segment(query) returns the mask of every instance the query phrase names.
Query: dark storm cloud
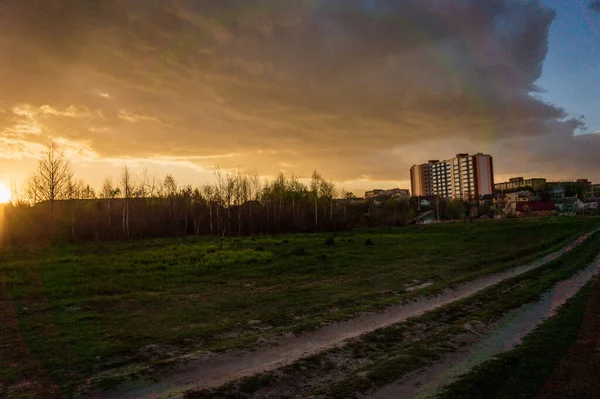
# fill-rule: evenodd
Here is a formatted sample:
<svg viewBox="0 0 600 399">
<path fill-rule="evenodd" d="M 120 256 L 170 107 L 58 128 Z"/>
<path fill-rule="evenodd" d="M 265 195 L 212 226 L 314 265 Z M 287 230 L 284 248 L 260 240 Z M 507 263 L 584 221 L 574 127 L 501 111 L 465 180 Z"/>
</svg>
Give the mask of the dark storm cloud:
<svg viewBox="0 0 600 399">
<path fill-rule="evenodd" d="M 548 45 L 548 32 L 555 15 L 539 1 L 479 0 L 406 0 L 366 1 L 350 0 L 161 1 L 105 0 L 46 0 L 17 2 L 4 0 L 0 17 L 0 54 L 7 62 L 0 64 L 0 74 L 8 79 L 0 106 L 9 116 L 0 118 L 0 129 L 12 129 L 12 140 L 38 142 L 45 135 L 59 136 L 93 149 L 102 156 L 187 157 L 195 163 L 256 168 L 278 167 L 306 175 L 315 166 L 337 179 L 370 178 L 395 180 L 410 163 L 451 154 L 404 152 L 403 148 L 427 148 L 438 140 L 452 141 L 457 146 L 479 148 L 499 143 L 532 143 L 536 162 L 554 162 L 557 155 L 599 149 L 596 136 L 573 139 L 574 126 L 561 108 L 541 101 L 535 95 Z M 13 118 L 27 119 L 43 132 L 15 132 Z M 34 113 L 28 116 L 14 114 L 14 108 L 27 105 Z"/>
</svg>

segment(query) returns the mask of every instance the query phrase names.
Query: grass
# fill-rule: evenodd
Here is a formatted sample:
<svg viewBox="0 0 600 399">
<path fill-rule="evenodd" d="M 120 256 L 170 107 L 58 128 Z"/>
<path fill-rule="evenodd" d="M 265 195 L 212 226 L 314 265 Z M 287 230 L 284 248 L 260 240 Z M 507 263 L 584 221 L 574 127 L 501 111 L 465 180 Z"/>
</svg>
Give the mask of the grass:
<svg viewBox="0 0 600 399">
<path fill-rule="evenodd" d="M 591 290 L 591 283 L 588 283 L 579 293 L 572 298 L 558 311 L 557 315 L 547 320 L 523 340 L 522 344 L 511 351 L 504 353 L 489 361 L 477 367 L 473 371 L 451 385 L 440 395 L 440 399 L 469 398 L 494 398 L 526 399 L 536 397 L 542 386 L 564 356 L 574 344 L 579 334 L 581 322 Z"/>
<path fill-rule="evenodd" d="M 220 253 L 212 238 L 169 239 L 49 248 L 19 248 L 0 252 L 0 289 L 7 290 L 17 309 L 19 328 L 26 343 L 55 381 L 62 385 L 78 382 L 101 370 L 149 359 L 139 349 L 150 344 L 164 345 L 172 352 L 195 350 L 219 350 L 252 344 L 259 335 L 311 329 L 325 321 L 348 318 L 357 312 L 383 307 L 401 300 L 441 289 L 449 283 L 469 279 L 520 264 L 552 249 L 564 241 L 598 224 L 598 219 L 550 218 L 402 228 L 369 229 L 337 233 L 333 246 L 324 244 L 330 234 L 289 235 L 226 239 Z M 406 293 L 403 286 L 429 280 L 435 285 L 419 292 Z M 249 320 L 258 320 L 271 329 L 258 331 L 247 326 Z M 375 245 L 364 246 L 368 238 Z"/>
<path fill-rule="evenodd" d="M 352 397 L 357 392 L 364 392 L 397 380 L 406 374 L 427 364 L 456 349 L 451 343 L 451 337 L 467 332 L 464 328 L 465 324 L 476 322 L 487 324 L 497 321 L 507 312 L 524 304 L 537 300 L 542 293 L 558 282 L 564 280 L 593 261 L 600 251 L 600 233 L 597 233 L 580 247 L 543 267 L 499 284 L 472 296 L 398 325 L 368 334 L 352 344 L 347 348 L 362 356 L 371 356 L 375 353 L 385 354 L 369 365 L 360 369 L 356 374 L 324 390 L 327 396 L 337 398 Z M 404 343 L 403 338 L 412 326 L 419 326 L 424 338 L 414 342 Z M 463 396 L 457 387 L 457 395 L 448 397 L 472 398 L 493 397 L 486 395 Z M 545 359 L 546 353 L 540 352 L 537 357 L 541 359 Z M 578 318 L 574 327 L 578 332 Z M 509 398 L 512 396 L 496 396 L 500 398 Z M 372 350 L 375 344 L 377 351 Z"/>
</svg>

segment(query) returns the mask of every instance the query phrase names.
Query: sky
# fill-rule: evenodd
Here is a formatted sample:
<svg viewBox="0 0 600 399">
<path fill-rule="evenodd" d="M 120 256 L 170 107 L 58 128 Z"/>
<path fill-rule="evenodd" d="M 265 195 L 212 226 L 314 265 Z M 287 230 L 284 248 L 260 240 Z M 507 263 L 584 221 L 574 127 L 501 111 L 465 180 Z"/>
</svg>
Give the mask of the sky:
<svg viewBox="0 0 600 399">
<path fill-rule="evenodd" d="M 374 188 L 409 187 L 409 167 L 433 159 L 446 159 L 463 152 L 484 152 L 493 155 L 497 182 L 513 176 L 600 180 L 600 14 L 600 1 L 580 0 L 341 0 L 155 0 L 142 2 L 133 0 L 0 0 L 0 78 L 0 185 L 23 180 L 35 169 L 36 159 L 50 139 L 59 142 L 72 161 L 76 175 L 97 188 L 107 176 L 116 180 L 123 164 L 160 178 L 169 172 L 182 184 L 202 185 L 211 180 L 213 168 L 247 171 L 269 177 L 279 172 L 307 179 L 314 169 L 344 188 L 358 192 Z"/>
<path fill-rule="evenodd" d="M 543 3 L 557 11 L 556 18 L 551 28 L 549 42 L 550 44 L 548 54 L 544 63 L 544 72 L 538 84 L 547 91 L 541 96 L 546 100 L 562 105 L 571 115 L 584 115 L 588 132 L 600 131 L 600 2 L 596 1 L 598 13 L 590 12 L 590 4 L 588 0 L 545 0 Z"/>
</svg>

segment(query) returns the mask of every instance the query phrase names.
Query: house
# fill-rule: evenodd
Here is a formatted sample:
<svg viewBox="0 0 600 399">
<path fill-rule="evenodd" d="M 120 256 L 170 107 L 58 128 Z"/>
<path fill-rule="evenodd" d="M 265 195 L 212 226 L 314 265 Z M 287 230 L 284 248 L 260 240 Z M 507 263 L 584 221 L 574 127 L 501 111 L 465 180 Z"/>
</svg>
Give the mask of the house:
<svg viewBox="0 0 600 399">
<path fill-rule="evenodd" d="M 497 193 L 489 194 L 482 196 L 481 200 L 479 205 L 483 207 L 488 207 L 493 210 L 494 216 L 501 218 L 506 217 L 507 211 L 507 202 L 505 194 Z"/>
<path fill-rule="evenodd" d="M 557 214 L 556 205 L 551 201 L 536 201 L 526 202 L 522 201 L 516 203 L 516 215 L 520 217 L 529 216 L 549 216 Z"/>
<path fill-rule="evenodd" d="M 519 191 L 507 194 L 506 194 L 504 198 L 505 206 L 507 212 L 513 214 L 517 213 L 518 204 L 523 203 L 527 203 L 533 200 L 533 194 L 528 191 Z"/>
<path fill-rule="evenodd" d="M 600 210 L 600 197 L 595 197 L 597 198 L 590 198 L 583 200 L 580 209 L 582 212 L 587 213 L 598 214 Z"/>
<path fill-rule="evenodd" d="M 594 185 L 590 185 L 589 188 L 588 192 L 590 193 L 592 197 L 595 197 L 600 196 L 600 184 L 592 184 Z"/>
<path fill-rule="evenodd" d="M 548 194 L 554 199 L 564 199 L 565 197 L 565 188 L 563 187 L 558 187 L 548 190 Z"/>
<path fill-rule="evenodd" d="M 385 191 L 386 190 L 379 189 L 375 189 L 370 191 L 365 192 L 364 198 L 366 199 L 370 199 L 383 194 Z"/>
<path fill-rule="evenodd" d="M 554 199 L 553 201 L 558 211 L 562 212 L 571 213 L 575 213 L 580 211 L 583 203 L 579 198 L 575 196 L 576 197 L 567 197 L 560 199 Z"/>
<path fill-rule="evenodd" d="M 365 201 L 361 198 L 345 198 L 341 199 L 335 199 L 334 202 L 338 207 L 349 206 L 356 206 L 364 202 Z"/>
</svg>

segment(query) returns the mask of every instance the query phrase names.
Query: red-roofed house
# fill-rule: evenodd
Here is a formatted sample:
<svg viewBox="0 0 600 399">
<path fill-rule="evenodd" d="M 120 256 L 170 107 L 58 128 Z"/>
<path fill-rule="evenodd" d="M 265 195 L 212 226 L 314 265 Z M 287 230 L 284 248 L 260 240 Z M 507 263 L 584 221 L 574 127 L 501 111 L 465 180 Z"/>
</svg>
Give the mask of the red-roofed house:
<svg viewBox="0 0 600 399">
<path fill-rule="evenodd" d="M 556 205 L 551 201 L 533 201 L 529 202 L 516 202 L 516 210 L 517 216 L 548 216 L 556 214 Z"/>
</svg>

